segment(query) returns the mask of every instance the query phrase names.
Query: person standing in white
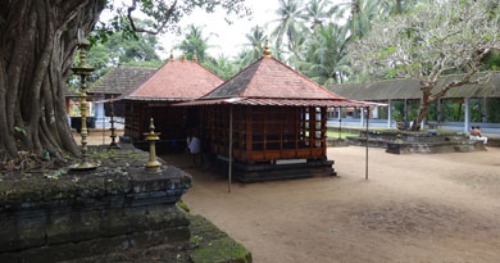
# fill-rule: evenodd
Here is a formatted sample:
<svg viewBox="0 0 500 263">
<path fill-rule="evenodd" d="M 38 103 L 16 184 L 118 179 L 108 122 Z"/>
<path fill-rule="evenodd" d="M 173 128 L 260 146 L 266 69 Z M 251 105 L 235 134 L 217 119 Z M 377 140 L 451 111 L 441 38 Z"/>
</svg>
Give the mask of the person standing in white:
<svg viewBox="0 0 500 263">
<path fill-rule="evenodd" d="M 201 144 L 200 140 L 197 136 L 197 132 L 193 132 L 192 136 L 188 137 L 187 140 L 187 147 L 190 153 L 193 157 L 193 163 L 196 167 L 196 165 L 200 165 L 202 164 L 201 151 Z"/>
</svg>

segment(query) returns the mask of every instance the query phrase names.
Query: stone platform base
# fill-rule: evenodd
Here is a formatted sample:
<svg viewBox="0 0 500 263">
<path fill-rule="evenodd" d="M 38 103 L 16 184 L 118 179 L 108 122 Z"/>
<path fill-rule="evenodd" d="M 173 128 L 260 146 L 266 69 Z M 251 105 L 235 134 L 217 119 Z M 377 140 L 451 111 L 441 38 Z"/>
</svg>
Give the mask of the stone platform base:
<svg viewBox="0 0 500 263">
<path fill-rule="evenodd" d="M 106 253 L 113 251 L 147 247 L 162 244 L 181 244 L 190 240 L 189 221 L 185 212 L 179 209 L 176 204 L 191 185 L 191 176 L 181 170 L 171 166 L 163 166 L 163 171 L 159 173 L 145 173 L 143 166 L 148 154 L 137 150 L 123 150 L 117 151 L 103 151 L 89 156 L 102 165 L 94 171 L 73 172 L 64 167 L 57 170 L 26 174 L 16 173 L 2 175 L 0 182 L 0 262 L 55 262 L 82 258 L 90 255 Z"/>
<path fill-rule="evenodd" d="M 334 161 L 330 160 L 309 160 L 303 163 L 275 164 L 267 163 L 269 164 L 253 164 L 233 163 L 233 170 L 232 175 L 235 180 L 244 183 L 279 180 L 295 179 L 322 176 L 335 176 L 336 173 L 333 167 Z M 217 160 L 215 167 L 222 174 L 227 175 L 228 171 L 228 162 L 223 160 Z"/>
<path fill-rule="evenodd" d="M 468 152 L 486 150 L 485 146 L 482 142 L 478 141 L 465 141 L 461 142 L 453 142 L 443 143 L 425 144 L 403 143 L 387 143 L 386 152 L 395 154 L 418 153 L 438 153 L 461 152 Z"/>
<path fill-rule="evenodd" d="M 462 135 L 457 135 L 449 134 L 441 135 L 425 133 L 397 132 L 370 132 L 368 136 L 368 147 L 374 147 L 385 148 L 387 153 L 399 154 L 412 153 L 438 153 L 461 152 L 468 152 L 485 150 L 485 146 L 479 141 L 472 141 Z M 348 137 L 349 143 L 353 145 L 365 146 L 367 142 L 366 133 L 363 131 L 361 136 Z"/>
</svg>

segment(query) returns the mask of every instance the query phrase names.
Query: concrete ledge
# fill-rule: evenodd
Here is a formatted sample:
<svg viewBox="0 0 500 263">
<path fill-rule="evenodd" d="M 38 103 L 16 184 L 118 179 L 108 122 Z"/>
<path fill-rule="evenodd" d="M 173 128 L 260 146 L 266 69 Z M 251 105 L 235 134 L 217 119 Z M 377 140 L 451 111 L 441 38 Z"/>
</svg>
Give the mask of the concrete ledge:
<svg viewBox="0 0 500 263">
<path fill-rule="evenodd" d="M 437 153 L 460 152 L 466 152 L 486 150 L 486 149 L 483 143 L 479 141 L 465 141 L 461 142 L 452 142 L 444 143 L 426 144 L 404 143 L 395 143 L 391 142 L 387 143 L 386 152 L 395 154 L 416 153 Z"/>
</svg>

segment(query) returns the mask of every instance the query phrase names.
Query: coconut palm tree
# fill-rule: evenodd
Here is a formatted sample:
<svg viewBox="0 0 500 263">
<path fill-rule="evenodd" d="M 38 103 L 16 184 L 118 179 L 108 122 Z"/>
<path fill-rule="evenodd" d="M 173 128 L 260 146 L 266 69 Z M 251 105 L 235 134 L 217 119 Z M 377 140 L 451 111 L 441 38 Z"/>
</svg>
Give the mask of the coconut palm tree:
<svg viewBox="0 0 500 263">
<path fill-rule="evenodd" d="M 244 45 L 244 49 L 238 54 L 236 59 L 240 70 L 245 67 L 262 57 L 263 50 L 266 40 L 267 42 L 267 37 L 262 27 L 258 26 L 254 26 L 249 33 L 245 35 L 247 41 Z"/>
<path fill-rule="evenodd" d="M 219 57 L 215 58 L 210 56 L 206 56 L 204 61 L 203 64 L 205 67 L 221 77 L 222 78 L 226 80 L 230 78 L 236 73 L 237 73 L 237 65 L 224 55 L 219 55 Z"/>
<path fill-rule="evenodd" d="M 345 26 L 340 26 L 330 22 L 327 26 L 316 27 L 314 33 L 306 43 L 306 55 L 305 53 L 306 61 L 299 64 L 299 70 L 307 76 L 319 84 L 326 86 L 344 82 L 347 76 L 352 72 L 347 57 L 347 50 L 346 48 L 350 40 L 349 32 L 349 28 Z"/>
<path fill-rule="evenodd" d="M 305 13 L 310 24 L 310 28 L 313 29 L 317 26 L 322 26 L 326 22 L 330 20 L 333 12 L 332 4 L 331 0 L 312 0 L 308 2 L 305 8 Z"/>
<path fill-rule="evenodd" d="M 271 33 L 276 42 L 276 46 L 282 50 L 283 41 L 286 40 L 288 48 L 292 51 L 296 47 L 292 44 L 296 42 L 295 39 L 308 30 L 305 24 L 308 18 L 306 14 L 305 14 L 303 2 L 300 0 L 279 0 L 279 8 L 275 13 L 280 17 L 272 21 L 272 23 L 277 23 L 276 27 Z M 276 54 L 278 58 L 281 58 L 281 54 Z"/>
<path fill-rule="evenodd" d="M 208 44 L 210 36 L 206 37 L 203 37 L 203 26 L 198 26 L 191 24 L 187 26 L 187 32 L 185 35 L 185 39 L 176 47 L 185 52 L 188 59 L 192 59 L 196 49 L 198 60 L 202 62 L 205 60 L 206 50 L 211 47 Z"/>
<path fill-rule="evenodd" d="M 386 0 L 350 0 L 350 3 L 341 3 L 333 6 L 332 9 L 333 14 L 338 17 L 344 17 L 348 16 L 346 24 L 350 29 L 351 35 L 355 38 L 361 38 L 369 32 L 371 28 L 372 23 L 381 15 L 382 2 Z"/>
</svg>

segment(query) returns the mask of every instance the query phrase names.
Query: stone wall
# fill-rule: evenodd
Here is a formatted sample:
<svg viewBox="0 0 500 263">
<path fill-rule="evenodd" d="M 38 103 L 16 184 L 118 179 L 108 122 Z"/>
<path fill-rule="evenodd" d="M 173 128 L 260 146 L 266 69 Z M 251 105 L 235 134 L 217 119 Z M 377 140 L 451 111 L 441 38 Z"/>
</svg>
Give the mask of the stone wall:
<svg viewBox="0 0 500 263">
<path fill-rule="evenodd" d="M 0 262 L 51 262 L 74 259 L 107 252 L 132 248 L 148 247 L 165 243 L 179 244 L 190 239 L 189 221 L 184 213 L 175 204 L 191 185 L 191 176 L 172 166 L 165 166 L 162 173 L 152 174 L 145 173 L 141 162 L 134 163 L 134 157 L 144 161 L 144 154 L 133 153 L 121 156 L 107 157 L 102 161 L 106 163 L 93 172 L 73 173 L 63 170 L 58 177 L 40 173 L 4 175 L 0 181 Z"/>
</svg>

